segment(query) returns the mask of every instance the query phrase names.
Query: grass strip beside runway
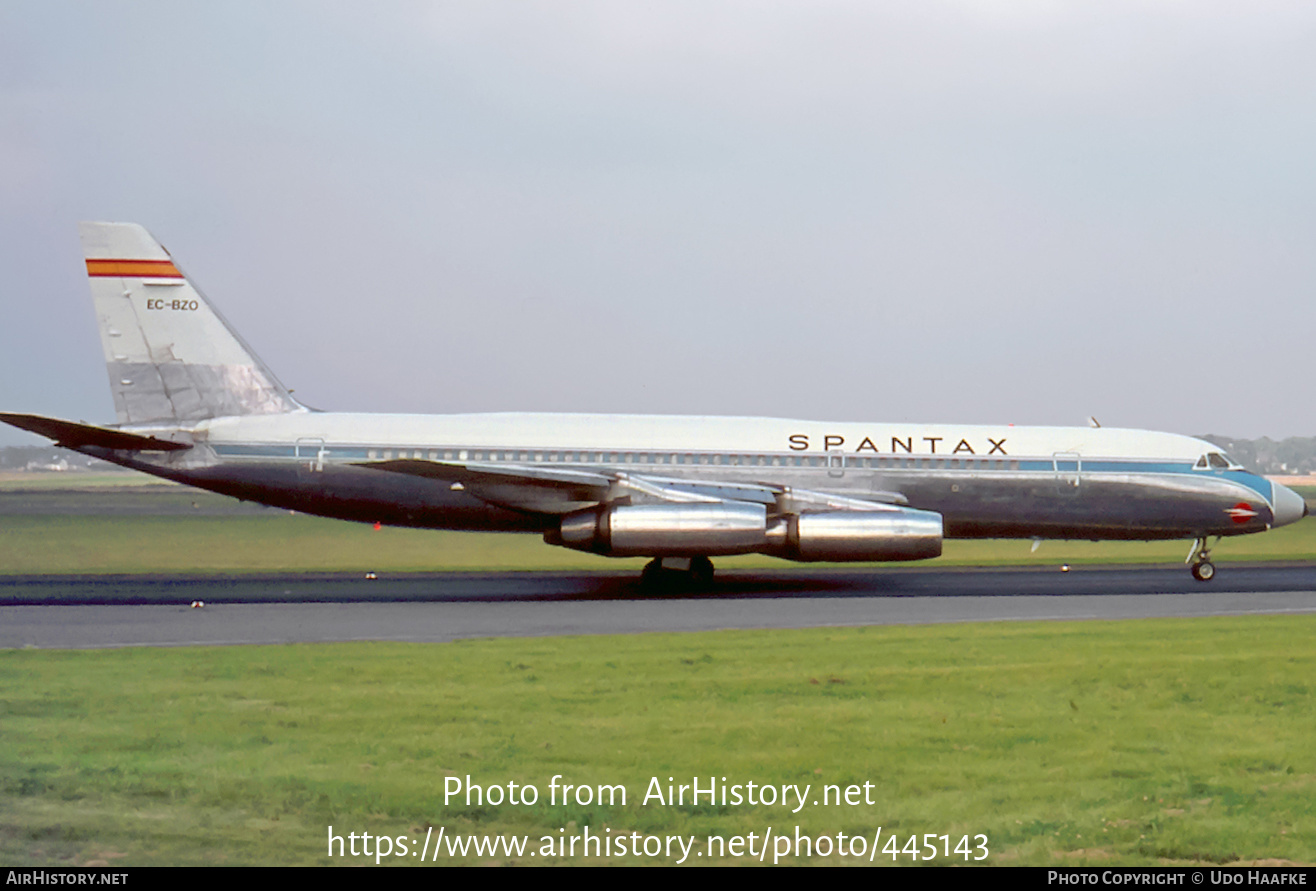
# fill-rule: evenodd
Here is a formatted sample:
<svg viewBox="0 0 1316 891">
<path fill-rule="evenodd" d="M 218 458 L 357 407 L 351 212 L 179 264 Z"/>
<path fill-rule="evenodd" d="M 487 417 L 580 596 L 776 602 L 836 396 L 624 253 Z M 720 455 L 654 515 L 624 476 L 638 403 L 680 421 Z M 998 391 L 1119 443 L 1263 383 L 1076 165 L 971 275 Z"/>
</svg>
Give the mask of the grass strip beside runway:
<svg viewBox="0 0 1316 891">
<path fill-rule="evenodd" d="M 80 480 L 60 477 L 64 487 L 0 484 L 0 575 L 290 572 L 583 571 L 640 570 L 643 559 L 612 559 L 546 545 L 537 535 L 385 528 L 293 514 L 175 485 L 75 486 Z M 1043 542 L 1035 554 L 1027 540 L 946 541 L 943 557 L 918 566 L 1182 563 L 1190 542 Z M 1223 540 L 1214 550 L 1219 563 L 1265 560 L 1310 560 L 1316 553 L 1315 517 L 1271 532 Z M 799 570 L 802 566 L 759 554 L 717 559 L 719 568 Z"/>
<path fill-rule="evenodd" d="M 638 573 L 645 560 L 608 558 L 546 545 L 538 536 L 388 528 L 373 530 L 371 526 L 269 511 L 263 515 L 147 516 L 18 515 L 0 516 L 0 575 L 131 573 L 360 572 L 508 571 L 561 570 L 607 571 L 631 569 Z M 1043 542 L 1035 554 L 1027 541 L 947 541 L 941 559 L 919 562 L 920 566 L 1183 563 L 1189 542 Z M 1310 518 L 1293 525 L 1254 536 L 1226 539 L 1213 549 L 1218 564 L 1262 560 L 1309 560 L 1316 552 L 1316 519 Z M 800 569 L 802 565 L 758 555 L 717 558 L 718 568 Z"/>
<path fill-rule="evenodd" d="M 0 651 L 0 859 L 10 864 L 326 864 L 327 830 L 423 838 L 427 832 L 529 835 L 533 841 L 582 831 L 697 835 L 730 835 L 766 832 L 867 836 L 988 835 L 991 864 L 1106 864 L 1316 861 L 1313 733 L 1316 617 L 1304 615 L 1117 622 L 984 624 L 466 641 L 443 645 L 359 644 L 61 652 Z M 875 805 L 747 806 L 640 804 L 651 778 L 781 784 L 849 786 L 871 783 Z M 443 806 L 445 779 L 468 776 L 480 785 L 535 784 L 540 794 L 536 806 Z M 547 785 L 555 774 L 572 784 L 624 784 L 627 804 L 550 806 Z M 670 863 L 641 856 L 612 862 Z"/>
</svg>

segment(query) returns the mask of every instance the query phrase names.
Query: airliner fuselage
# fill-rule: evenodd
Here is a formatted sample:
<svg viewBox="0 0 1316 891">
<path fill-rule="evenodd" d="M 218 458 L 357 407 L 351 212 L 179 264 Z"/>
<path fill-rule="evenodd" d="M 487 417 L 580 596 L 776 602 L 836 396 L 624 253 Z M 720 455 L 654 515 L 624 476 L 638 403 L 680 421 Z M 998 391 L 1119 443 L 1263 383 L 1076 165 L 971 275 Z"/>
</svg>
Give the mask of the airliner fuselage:
<svg viewBox="0 0 1316 891">
<path fill-rule="evenodd" d="M 3 413 L 0 419 L 106 461 L 236 497 L 334 518 L 404 526 L 541 532 L 550 544 L 612 556 L 651 556 L 651 573 L 673 562 L 699 578 L 711 578 L 711 555 L 765 553 L 800 562 L 915 560 L 939 555 L 943 538 L 1194 539 L 1194 575 L 1211 578 L 1207 538 L 1258 532 L 1301 519 L 1307 508 L 1297 493 L 1244 470 L 1209 442 L 1175 434 L 1106 428 L 837 423 L 760 418 L 510 413 L 428 416 L 318 412 L 299 405 L 143 227 L 123 223 L 85 223 L 80 234 L 119 423 L 103 427 L 29 414 Z"/>
<path fill-rule="evenodd" d="M 207 420 L 186 429 L 193 447 L 185 451 L 101 456 L 153 473 L 239 497 L 341 519 L 433 528 L 544 530 L 591 499 L 557 498 L 555 489 L 509 508 L 471 495 L 461 479 L 379 471 L 374 466 L 401 461 L 499 468 L 542 467 L 705 483 L 764 484 L 860 498 L 875 496 L 943 515 L 945 537 L 1140 539 L 1190 538 L 1258 532 L 1301 515 L 1300 499 L 1285 499 L 1286 489 L 1231 463 L 1209 442 L 1167 433 L 1103 428 L 882 425 L 753 418 L 506 413 L 439 416 L 303 412 Z"/>
</svg>

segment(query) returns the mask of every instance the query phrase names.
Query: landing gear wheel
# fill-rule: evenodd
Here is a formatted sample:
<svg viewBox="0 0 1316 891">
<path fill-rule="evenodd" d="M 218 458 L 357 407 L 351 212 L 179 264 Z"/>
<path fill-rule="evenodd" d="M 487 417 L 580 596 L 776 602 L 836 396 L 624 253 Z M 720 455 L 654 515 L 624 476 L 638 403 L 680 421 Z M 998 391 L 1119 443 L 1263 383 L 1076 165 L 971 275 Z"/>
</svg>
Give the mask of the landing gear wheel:
<svg viewBox="0 0 1316 891">
<path fill-rule="evenodd" d="M 1214 565 L 1208 561 L 1201 561 L 1193 564 L 1191 572 L 1194 578 L 1199 581 L 1206 582 L 1211 580 L 1214 576 L 1216 571 Z"/>
<path fill-rule="evenodd" d="M 712 585 L 714 577 L 714 567 L 712 562 L 708 557 L 700 556 L 691 559 L 689 571 L 689 579 L 692 586 L 697 589 L 707 588 Z"/>
<path fill-rule="evenodd" d="M 714 569 L 712 561 L 706 555 L 690 558 L 668 558 L 668 565 L 664 566 L 664 558 L 654 558 L 644 566 L 640 579 L 641 587 L 652 592 L 671 592 L 687 590 L 695 591 L 707 589 L 713 585 Z"/>
</svg>

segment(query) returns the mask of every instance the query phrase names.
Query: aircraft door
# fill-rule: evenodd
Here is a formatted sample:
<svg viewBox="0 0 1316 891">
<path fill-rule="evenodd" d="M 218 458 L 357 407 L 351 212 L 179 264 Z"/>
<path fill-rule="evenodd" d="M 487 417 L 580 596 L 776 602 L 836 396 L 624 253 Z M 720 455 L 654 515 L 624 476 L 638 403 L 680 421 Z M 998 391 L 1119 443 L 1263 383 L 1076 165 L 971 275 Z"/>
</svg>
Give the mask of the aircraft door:
<svg viewBox="0 0 1316 891">
<path fill-rule="evenodd" d="M 295 453 L 298 469 L 298 478 L 306 478 L 324 471 L 324 459 L 328 453 L 323 438 L 298 438 L 295 444 Z"/>
<path fill-rule="evenodd" d="M 1076 452 L 1055 452 L 1053 456 L 1053 466 L 1057 491 L 1062 495 L 1069 496 L 1074 496 L 1080 493 L 1082 480 L 1082 468 L 1081 455 Z"/>
<path fill-rule="evenodd" d="M 829 450 L 826 454 L 827 469 L 829 477 L 836 478 L 841 478 L 845 475 L 846 454 L 838 450 Z"/>
</svg>

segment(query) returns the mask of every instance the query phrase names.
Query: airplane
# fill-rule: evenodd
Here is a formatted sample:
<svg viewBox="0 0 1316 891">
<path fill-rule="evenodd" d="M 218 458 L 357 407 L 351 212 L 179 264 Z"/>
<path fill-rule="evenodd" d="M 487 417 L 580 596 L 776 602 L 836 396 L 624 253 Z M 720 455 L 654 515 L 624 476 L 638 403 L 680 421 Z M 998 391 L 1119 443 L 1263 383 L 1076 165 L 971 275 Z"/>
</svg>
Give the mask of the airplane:
<svg viewBox="0 0 1316 891">
<path fill-rule="evenodd" d="M 799 562 L 911 561 L 938 557 L 946 538 L 1141 540 L 1193 539 L 1187 562 L 1198 581 L 1215 576 L 1208 540 L 1253 533 L 1296 522 L 1309 512 L 1297 492 L 1247 471 L 1210 442 L 1176 434 L 1116 428 L 838 423 L 767 418 L 525 413 L 414 415 L 325 412 L 303 406 L 284 387 L 145 228 L 132 223 L 81 223 L 81 239 L 118 421 L 104 426 L 24 413 L 0 413 L 0 419 L 84 454 L 194 487 L 309 514 L 391 526 L 537 532 L 550 544 L 612 557 L 649 557 L 641 579 L 648 584 L 682 579 L 702 588 L 713 581 L 712 557 L 756 552 Z"/>
</svg>

